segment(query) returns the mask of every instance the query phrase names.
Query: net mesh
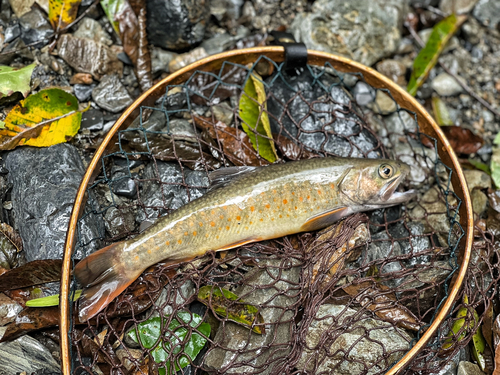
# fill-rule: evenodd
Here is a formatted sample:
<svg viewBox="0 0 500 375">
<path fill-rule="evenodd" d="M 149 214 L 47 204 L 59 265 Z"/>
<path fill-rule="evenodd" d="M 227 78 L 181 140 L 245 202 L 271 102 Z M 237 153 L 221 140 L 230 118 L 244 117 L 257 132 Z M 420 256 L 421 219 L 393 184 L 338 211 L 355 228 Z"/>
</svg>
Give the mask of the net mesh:
<svg viewBox="0 0 500 375">
<path fill-rule="evenodd" d="M 145 271 L 129 288 L 95 318 L 84 324 L 71 321 L 72 373 L 153 374 L 242 374 L 373 374 L 386 372 L 415 344 L 434 319 L 446 297 L 459 265 L 457 245 L 465 233 L 458 220 L 460 201 L 451 188 L 452 170 L 438 158 L 436 140 L 420 132 L 415 114 L 398 105 L 387 90 L 370 87 L 360 74 L 340 74 L 328 64 L 322 67 L 308 66 L 296 75 L 284 73 L 283 66 L 261 56 L 251 67 L 226 62 L 218 72 L 194 72 L 183 85 L 170 86 L 154 107 L 141 107 L 141 114 L 128 129 L 119 130 L 116 145 L 101 159 L 102 171 L 87 191 L 88 199 L 79 226 L 74 261 L 119 240 L 131 239 L 150 223 L 204 194 L 210 183 L 210 172 L 224 167 L 269 164 L 252 145 L 243 128 L 238 104 L 247 80 L 257 79 L 265 87 L 266 105 L 260 105 L 260 112 L 268 115 L 277 152 L 282 162 L 324 156 L 400 159 L 412 167 L 403 187 L 418 189 L 418 197 L 406 205 L 353 215 L 319 232 L 304 233 L 243 246 L 221 253 L 210 252 L 192 261 L 172 266 L 158 264 Z M 436 336 L 409 365 L 408 373 L 431 374 L 444 368 L 467 347 L 474 330 L 465 328 L 450 336 L 459 308 L 467 307 L 466 321 L 477 328 L 491 305 L 498 278 L 492 233 L 477 229 L 472 262 L 458 301 Z M 474 308 L 479 314 L 479 320 L 474 318 Z M 73 279 L 72 290 L 79 288 Z"/>
</svg>

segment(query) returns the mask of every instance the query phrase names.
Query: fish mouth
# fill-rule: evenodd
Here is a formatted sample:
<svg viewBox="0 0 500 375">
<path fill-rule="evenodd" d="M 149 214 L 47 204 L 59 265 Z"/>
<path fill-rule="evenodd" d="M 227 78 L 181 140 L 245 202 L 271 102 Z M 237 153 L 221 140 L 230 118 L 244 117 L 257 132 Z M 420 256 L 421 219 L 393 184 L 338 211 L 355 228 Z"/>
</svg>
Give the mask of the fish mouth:
<svg viewBox="0 0 500 375">
<path fill-rule="evenodd" d="M 384 206 L 390 206 L 399 204 L 407 202 L 413 198 L 418 194 L 414 189 L 403 192 L 397 192 L 395 191 L 401 182 L 406 176 L 409 170 L 402 173 L 392 181 L 387 184 L 381 193 L 380 198 Z"/>
</svg>

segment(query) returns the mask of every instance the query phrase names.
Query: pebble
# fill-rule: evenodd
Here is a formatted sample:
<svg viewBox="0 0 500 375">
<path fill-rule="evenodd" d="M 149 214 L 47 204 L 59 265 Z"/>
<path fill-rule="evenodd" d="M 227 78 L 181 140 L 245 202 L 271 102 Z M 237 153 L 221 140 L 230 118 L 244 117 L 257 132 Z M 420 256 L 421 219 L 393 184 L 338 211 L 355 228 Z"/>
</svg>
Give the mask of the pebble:
<svg viewBox="0 0 500 375">
<path fill-rule="evenodd" d="M 473 12 L 473 16 L 477 19 L 484 25 L 488 26 L 489 28 L 494 29 L 500 24 L 500 2 L 497 0 L 479 0 L 474 8 Z"/>
<path fill-rule="evenodd" d="M 78 38 L 68 34 L 64 34 L 59 39 L 57 46 L 59 56 L 63 59 L 73 68 L 78 72 L 85 73 L 90 73 L 95 79 L 100 80 L 105 74 L 117 74 L 121 75 L 123 70 L 123 64 L 118 59 L 116 54 L 109 48 L 105 45 L 86 38 Z"/>
<path fill-rule="evenodd" d="M 36 48 L 40 48 L 49 42 L 49 36 L 53 34 L 53 30 L 52 27 L 45 17 L 43 13 L 39 9 L 38 10 L 36 7 L 19 18 L 19 22 L 21 29 L 21 38 L 25 44 L 30 44 L 38 42 L 34 47 Z"/>
<path fill-rule="evenodd" d="M 117 75 L 113 74 L 111 75 L 107 75 L 103 77 L 99 85 L 92 90 L 92 97 L 96 104 L 100 107 L 110 112 L 116 113 L 121 111 L 130 105 L 133 101 L 124 85 L 122 84 Z"/>
<path fill-rule="evenodd" d="M 73 87 L 73 92 L 77 99 L 81 102 L 84 102 L 89 101 L 92 95 L 92 91 L 96 86 L 96 84 L 89 85 L 83 84 L 75 84 Z"/>
<path fill-rule="evenodd" d="M 102 27 L 99 22 L 91 18 L 85 17 L 79 24 L 77 30 L 73 34 L 74 37 L 85 38 L 91 39 L 95 41 L 103 44 L 108 46 L 112 46 L 112 41 L 109 35 Z"/>
<path fill-rule="evenodd" d="M 28 13 L 35 2 L 35 0 L 26 0 L 22 1 L 18 0 L 9 0 L 10 6 L 18 18 L 22 17 L 24 14 Z M 8 1 L 3 1 L 6 2 Z"/>
<path fill-rule="evenodd" d="M 208 56 L 208 54 L 203 47 L 198 47 L 183 54 L 178 55 L 169 62 L 168 67 L 169 72 L 174 72 L 196 61 Z"/>
<path fill-rule="evenodd" d="M 441 0 L 439 4 L 439 9 L 443 12 L 448 15 L 453 13 L 458 14 L 462 14 L 469 13 L 473 9 L 476 4 L 478 0 Z"/>
<path fill-rule="evenodd" d="M 438 95 L 443 96 L 453 96 L 458 95 L 463 92 L 463 88 L 460 85 L 452 76 L 445 72 L 442 72 L 431 81 L 431 87 L 436 91 Z"/>
<path fill-rule="evenodd" d="M 375 101 L 371 106 L 372 110 L 377 113 L 387 115 L 392 113 L 397 110 L 397 106 L 396 101 L 383 91 L 377 90 Z"/>
<path fill-rule="evenodd" d="M 174 52 L 164 50 L 160 48 L 153 46 L 151 50 L 152 71 L 153 73 L 164 72 L 169 72 L 169 68 L 168 66 L 171 61 L 179 55 Z"/>
<path fill-rule="evenodd" d="M 70 84 L 74 85 L 75 84 L 82 84 L 89 85 L 93 83 L 93 80 L 91 75 L 87 73 L 77 73 L 73 75 L 70 80 Z"/>
<path fill-rule="evenodd" d="M 465 361 L 461 361 L 458 366 L 458 368 L 457 375 L 486 375 L 480 369 L 477 365 L 470 362 Z"/>
<path fill-rule="evenodd" d="M 406 73 L 406 66 L 399 61 L 388 59 L 377 63 L 376 68 L 378 71 L 396 83 L 401 86 L 406 86 L 407 82 L 405 77 Z"/>
<path fill-rule="evenodd" d="M 9 43 L 21 35 L 21 29 L 19 23 L 14 23 L 16 24 L 6 27 L 4 33 L 4 43 Z"/>
<path fill-rule="evenodd" d="M 86 111 L 82 113 L 81 129 L 86 129 L 90 131 L 98 131 L 103 129 L 104 121 L 102 111 L 97 109 L 91 108 Z"/>
</svg>

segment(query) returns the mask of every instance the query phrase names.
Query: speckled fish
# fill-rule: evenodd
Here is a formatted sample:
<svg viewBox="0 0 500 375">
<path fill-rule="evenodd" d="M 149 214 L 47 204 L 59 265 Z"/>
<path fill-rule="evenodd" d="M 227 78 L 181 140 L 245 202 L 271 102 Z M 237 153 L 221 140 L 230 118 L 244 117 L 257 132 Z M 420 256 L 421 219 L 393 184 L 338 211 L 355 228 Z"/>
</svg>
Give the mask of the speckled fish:
<svg viewBox="0 0 500 375">
<path fill-rule="evenodd" d="M 211 176 L 212 187 L 206 194 L 158 220 L 155 224 L 131 240 L 115 243 L 92 254 L 78 263 L 74 270 L 75 277 L 85 288 L 79 307 L 79 317 L 82 322 L 94 316 L 116 297 L 148 267 L 161 261 L 173 264 L 192 259 L 211 250 L 218 251 L 234 248 L 248 243 L 285 236 L 296 233 L 321 229 L 353 213 L 396 205 L 407 201 L 415 195 L 414 191 L 396 192 L 397 187 L 409 172 L 409 165 L 391 160 L 340 158 L 325 157 L 260 167 L 233 167 L 214 171 Z"/>
</svg>

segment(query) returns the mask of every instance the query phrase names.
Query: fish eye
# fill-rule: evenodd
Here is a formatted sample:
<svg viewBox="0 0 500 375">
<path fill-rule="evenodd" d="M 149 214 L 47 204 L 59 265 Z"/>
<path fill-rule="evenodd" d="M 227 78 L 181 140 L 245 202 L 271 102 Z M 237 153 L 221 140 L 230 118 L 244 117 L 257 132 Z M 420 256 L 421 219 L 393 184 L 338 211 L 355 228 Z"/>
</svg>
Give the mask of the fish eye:
<svg viewBox="0 0 500 375">
<path fill-rule="evenodd" d="M 394 168 L 388 164 L 382 164 L 379 168 L 379 174 L 382 178 L 387 179 L 393 176 L 394 172 Z"/>
</svg>

